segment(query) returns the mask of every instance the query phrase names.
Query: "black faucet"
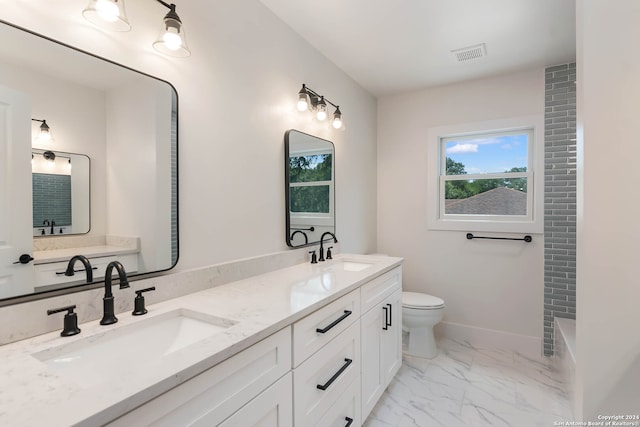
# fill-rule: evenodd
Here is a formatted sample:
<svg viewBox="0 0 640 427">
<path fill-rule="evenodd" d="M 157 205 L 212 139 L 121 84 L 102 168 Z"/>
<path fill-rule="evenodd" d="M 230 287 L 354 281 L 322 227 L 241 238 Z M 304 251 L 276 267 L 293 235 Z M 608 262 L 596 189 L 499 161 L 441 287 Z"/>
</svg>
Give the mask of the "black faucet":
<svg viewBox="0 0 640 427">
<path fill-rule="evenodd" d="M 119 261 L 112 261 L 107 266 L 105 272 L 105 294 L 103 298 L 103 305 L 104 311 L 102 320 L 100 322 L 101 325 L 109 325 L 117 322 L 118 320 L 114 313 L 114 298 L 112 292 L 112 271 L 114 268 L 118 271 L 120 289 L 128 288 L 130 287 L 128 281 L 125 269 Z"/>
<path fill-rule="evenodd" d="M 54 226 L 56 225 L 54 220 L 51 220 L 51 225 L 50 234 L 54 234 Z"/>
<path fill-rule="evenodd" d="M 319 256 L 318 261 L 325 261 L 324 252 L 323 241 L 326 235 L 330 235 L 334 239 L 334 243 L 338 243 L 338 241 L 336 237 L 333 232 L 325 231 L 321 236 L 320 241 Z"/>
<path fill-rule="evenodd" d="M 46 219 L 45 219 L 42 224 L 44 226 L 50 226 L 50 221 Z M 45 230 L 43 227 L 42 231 L 42 235 L 46 235 Z"/>
<path fill-rule="evenodd" d="M 91 265 L 89 261 L 85 256 L 81 255 L 76 255 L 70 259 L 65 272 L 65 276 L 74 276 L 75 273 L 74 268 L 76 261 L 79 261 L 83 263 L 86 274 L 87 283 L 91 283 L 93 280 L 93 270 Z"/>
<path fill-rule="evenodd" d="M 305 245 L 308 244 L 308 238 L 307 234 L 304 231 L 298 230 L 296 231 L 295 231 L 291 234 L 290 238 L 291 242 L 293 240 L 295 235 L 299 233 L 301 233 L 304 237 Z"/>
</svg>

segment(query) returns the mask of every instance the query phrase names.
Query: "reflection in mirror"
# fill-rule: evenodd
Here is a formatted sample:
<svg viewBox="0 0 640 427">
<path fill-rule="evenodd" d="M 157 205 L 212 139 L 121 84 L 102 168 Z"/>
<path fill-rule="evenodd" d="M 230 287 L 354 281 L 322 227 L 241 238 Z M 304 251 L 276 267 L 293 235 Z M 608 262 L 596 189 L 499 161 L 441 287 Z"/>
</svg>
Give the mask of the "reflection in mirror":
<svg viewBox="0 0 640 427">
<path fill-rule="evenodd" d="M 169 83 L 0 21 L 0 144 L 0 170 L 8 172 L 0 178 L 0 305 L 7 305 L 50 295 L 76 291 L 86 282 L 84 272 L 68 276 L 64 274 L 67 262 L 75 255 L 85 255 L 92 264 L 94 283 L 103 279 L 105 266 L 113 260 L 121 261 L 130 277 L 172 269 L 178 258 L 177 138 L 178 103 L 176 91 Z M 47 141 L 38 137 L 42 123 L 43 118 L 56 137 Z"/>
<path fill-rule="evenodd" d="M 89 232 L 90 228 L 90 159 L 86 155 L 39 149 L 32 149 L 32 197 L 33 219 L 33 236 L 56 236 L 72 234 L 84 234 Z"/>
<path fill-rule="evenodd" d="M 334 147 L 332 142 L 295 130 L 288 130 L 285 135 L 285 178 L 286 210 L 286 242 L 288 246 L 297 247 L 319 243 L 322 234 L 327 231 L 335 233 L 335 196 Z"/>
</svg>

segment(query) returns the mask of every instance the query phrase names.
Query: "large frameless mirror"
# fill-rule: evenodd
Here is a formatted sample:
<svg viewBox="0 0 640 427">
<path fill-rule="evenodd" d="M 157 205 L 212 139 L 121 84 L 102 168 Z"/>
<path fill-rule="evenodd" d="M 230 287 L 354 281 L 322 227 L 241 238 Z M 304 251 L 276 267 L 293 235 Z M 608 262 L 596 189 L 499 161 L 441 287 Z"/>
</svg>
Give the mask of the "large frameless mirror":
<svg viewBox="0 0 640 427">
<path fill-rule="evenodd" d="M 285 172 L 286 216 L 286 242 L 289 247 L 300 247 L 318 243 L 323 233 L 327 231 L 335 234 L 335 155 L 333 143 L 329 141 L 295 130 L 288 130 L 285 135 Z"/>
<path fill-rule="evenodd" d="M 130 277 L 172 269 L 178 258 L 178 214 L 177 175 L 178 103 L 176 90 L 167 82 L 4 22 L 0 21 L 0 130 L 0 166 L 4 172 L 0 178 L 0 306 L 58 294 L 82 289 L 88 284 L 83 270 L 72 276 L 64 275 L 64 267 L 75 254 L 88 256 L 94 269 L 93 282 L 103 280 L 105 266 L 112 260 L 122 261 Z M 44 126 L 51 138 L 43 138 L 38 134 Z"/>
</svg>

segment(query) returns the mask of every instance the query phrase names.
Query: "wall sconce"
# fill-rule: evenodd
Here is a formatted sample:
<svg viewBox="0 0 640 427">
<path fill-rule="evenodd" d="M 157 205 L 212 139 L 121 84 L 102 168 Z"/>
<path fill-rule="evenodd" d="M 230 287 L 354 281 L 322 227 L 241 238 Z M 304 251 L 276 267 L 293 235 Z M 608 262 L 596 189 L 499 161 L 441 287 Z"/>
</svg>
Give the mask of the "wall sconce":
<svg viewBox="0 0 640 427">
<path fill-rule="evenodd" d="M 303 111 L 310 110 L 314 111 L 317 119 L 323 121 L 327 119 L 327 103 L 331 104 L 335 109 L 333 116 L 332 125 L 335 129 L 339 129 L 343 126 L 342 115 L 339 106 L 335 104 L 328 99 L 309 88 L 304 83 L 301 89 L 298 93 L 298 98 L 297 107 L 299 111 Z"/>
<path fill-rule="evenodd" d="M 154 49 L 164 54 L 175 57 L 186 57 L 190 55 L 190 51 L 187 46 L 183 25 L 181 20 L 175 10 L 177 5 L 167 3 L 161 0 L 155 0 L 170 10 L 164 17 L 159 37 L 153 44 Z M 131 27 L 126 16 L 124 5 L 124 0 L 90 0 L 87 8 L 83 10 L 83 16 L 90 22 L 104 29 L 111 31 L 129 31 Z"/>
<path fill-rule="evenodd" d="M 153 47 L 158 51 L 167 55 L 178 57 L 186 57 L 191 54 L 186 44 L 186 40 L 184 30 L 180 19 L 175 10 L 175 4 L 169 4 L 161 0 L 155 0 L 169 9 L 169 12 L 164 16 L 162 25 L 158 39 L 153 43 Z"/>
<path fill-rule="evenodd" d="M 48 125 L 45 120 L 36 119 L 32 119 L 32 121 L 39 122 L 41 123 L 40 127 L 40 131 L 36 139 L 40 141 L 41 142 L 52 142 L 53 138 L 50 127 Z"/>
<path fill-rule="evenodd" d="M 43 154 L 43 158 L 48 161 L 51 162 L 55 162 L 56 156 L 54 152 L 50 151 L 45 151 Z"/>
</svg>

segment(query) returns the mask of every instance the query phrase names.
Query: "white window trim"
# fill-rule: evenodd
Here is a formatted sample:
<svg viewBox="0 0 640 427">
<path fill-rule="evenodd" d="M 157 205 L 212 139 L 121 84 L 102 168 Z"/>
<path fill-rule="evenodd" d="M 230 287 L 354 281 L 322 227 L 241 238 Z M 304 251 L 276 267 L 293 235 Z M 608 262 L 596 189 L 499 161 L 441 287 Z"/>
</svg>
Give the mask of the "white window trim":
<svg viewBox="0 0 640 427">
<path fill-rule="evenodd" d="M 429 128 L 427 135 L 427 166 L 428 170 L 427 187 L 427 229 L 478 232 L 537 233 L 543 233 L 544 191 L 544 119 L 542 114 L 536 115 Z M 527 171 L 528 183 L 528 202 L 531 207 L 530 216 L 476 216 L 472 219 L 465 216 L 455 215 L 439 215 L 445 210 L 440 201 L 440 192 L 444 190 L 444 181 L 440 178 L 441 164 L 443 157 L 441 151 L 441 139 L 446 137 L 471 135 L 480 133 L 499 132 L 506 132 L 523 129 L 533 129 L 533 137 L 529 149 L 533 170 Z M 481 179 L 491 178 L 491 175 L 481 175 Z M 460 179 L 470 179 L 470 175 L 463 175 Z"/>
</svg>

